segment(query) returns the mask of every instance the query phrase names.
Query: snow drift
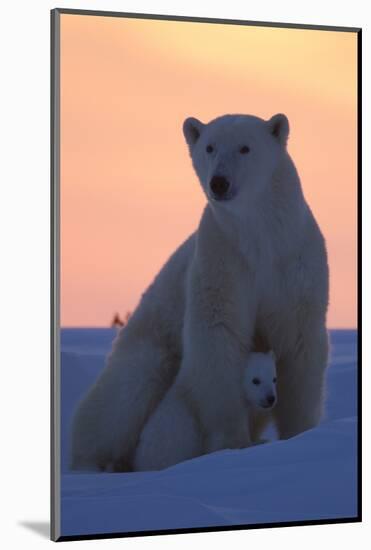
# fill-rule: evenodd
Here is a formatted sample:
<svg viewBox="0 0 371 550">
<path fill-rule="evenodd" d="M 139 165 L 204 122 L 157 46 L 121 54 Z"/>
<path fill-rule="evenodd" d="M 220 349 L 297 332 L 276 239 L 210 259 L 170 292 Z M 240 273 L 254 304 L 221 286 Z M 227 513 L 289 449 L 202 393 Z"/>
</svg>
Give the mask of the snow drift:
<svg viewBox="0 0 371 550">
<path fill-rule="evenodd" d="M 103 368 L 105 358 L 116 331 L 108 329 L 63 329 L 61 337 L 62 350 L 61 367 L 61 398 L 62 464 L 61 501 L 62 535 L 73 535 L 239 525 L 320 519 L 351 518 L 357 515 L 357 337 L 356 331 L 331 331 L 331 359 L 327 380 L 327 413 L 321 425 L 287 441 L 276 441 L 244 450 L 225 450 L 184 462 L 160 472 L 113 474 L 77 473 L 68 471 L 69 435 L 72 415 L 78 401 Z"/>
</svg>

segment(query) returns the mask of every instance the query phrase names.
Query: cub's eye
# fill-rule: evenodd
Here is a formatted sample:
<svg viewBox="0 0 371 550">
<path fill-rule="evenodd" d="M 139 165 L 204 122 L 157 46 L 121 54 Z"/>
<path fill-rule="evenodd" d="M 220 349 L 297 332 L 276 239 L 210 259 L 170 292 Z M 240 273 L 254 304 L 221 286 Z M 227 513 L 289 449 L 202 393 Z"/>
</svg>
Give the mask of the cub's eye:
<svg viewBox="0 0 371 550">
<path fill-rule="evenodd" d="M 214 151 L 214 147 L 212 145 L 208 145 L 206 148 L 206 152 L 208 153 L 212 153 Z"/>
<path fill-rule="evenodd" d="M 241 147 L 239 152 L 242 154 L 246 154 L 250 152 L 250 148 L 249 147 L 245 145 L 246 146 L 243 146 Z"/>
<path fill-rule="evenodd" d="M 255 385 L 259 385 L 260 383 L 260 379 L 255 377 L 255 378 L 252 379 L 252 383 Z"/>
<path fill-rule="evenodd" d="M 273 383 L 276 383 L 277 382 L 277 378 L 276 377 L 273 379 Z"/>
</svg>

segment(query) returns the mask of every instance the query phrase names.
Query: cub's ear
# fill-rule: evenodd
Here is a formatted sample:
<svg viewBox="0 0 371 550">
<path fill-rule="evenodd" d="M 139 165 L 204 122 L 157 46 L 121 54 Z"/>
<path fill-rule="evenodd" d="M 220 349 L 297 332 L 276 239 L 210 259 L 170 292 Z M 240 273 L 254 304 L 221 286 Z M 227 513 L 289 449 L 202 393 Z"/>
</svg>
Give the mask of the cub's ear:
<svg viewBox="0 0 371 550">
<path fill-rule="evenodd" d="M 200 136 L 204 126 L 204 124 L 196 118 L 190 117 L 185 120 L 183 124 L 183 133 L 190 150 L 191 150 L 198 140 Z"/>
<path fill-rule="evenodd" d="M 269 354 L 274 361 L 276 362 L 276 356 L 273 350 L 271 350 L 270 349 Z"/>
<path fill-rule="evenodd" d="M 287 144 L 287 140 L 289 135 L 289 123 L 287 117 L 283 114 L 276 114 L 267 122 L 269 130 L 272 136 L 276 138 L 281 144 L 285 146 Z"/>
</svg>

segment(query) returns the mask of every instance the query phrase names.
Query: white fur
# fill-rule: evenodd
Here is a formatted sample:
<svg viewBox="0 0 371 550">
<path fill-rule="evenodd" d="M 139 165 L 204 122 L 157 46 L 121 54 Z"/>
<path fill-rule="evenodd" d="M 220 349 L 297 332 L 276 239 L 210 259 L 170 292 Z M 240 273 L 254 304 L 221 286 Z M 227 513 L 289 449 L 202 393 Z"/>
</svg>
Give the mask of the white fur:
<svg viewBox="0 0 371 550">
<path fill-rule="evenodd" d="M 250 353 L 246 370 L 244 377 L 244 385 L 245 393 L 249 406 L 256 409 L 263 408 L 261 409 L 271 408 L 276 403 L 276 369 L 274 357 L 271 353 Z"/>
<path fill-rule="evenodd" d="M 252 352 L 249 356 L 244 378 L 244 388 L 248 406 L 248 419 L 250 436 L 252 443 L 256 444 L 261 442 L 260 436 L 262 431 L 272 419 L 272 410 L 275 406 L 277 402 L 277 390 L 276 392 L 277 378 L 275 357 L 273 352 L 263 353 L 256 353 Z"/>
<path fill-rule="evenodd" d="M 181 393 L 175 383 L 167 393 L 147 422 L 142 431 L 132 462 L 134 471 L 160 470 L 182 461 L 196 457 L 204 453 L 204 438 L 197 418 L 189 406 L 187 396 Z"/>
<path fill-rule="evenodd" d="M 187 395 L 182 394 L 176 382 L 169 390 L 154 412 L 149 418 L 142 432 L 133 460 L 133 469 L 137 471 L 160 470 L 183 460 L 192 458 L 203 454 L 205 434 L 201 430 L 197 417 L 189 406 L 189 401 Z M 243 380 L 243 390 L 247 405 L 247 413 L 244 419 L 250 433 L 251 443 L 259 443 L 260 439 L 256 435 L 257 431 L 256 426 L 262 427 L 266 425 L 272 417 L 271 411 L 276 401 L 276 371 L 274 355 L 270 353 L 249 353 Z M 270 402 L 268 398 L 274 398 L 274 402 Z"/>
<path fill-rule="evenodd" d="M 277 358 L 278 402 L 273 412 L 280 437 L 285 439 L 316 425 L 322 414 L 325 366 L 327 362 L 327 334 L 325 326 L 328 297 L 328 270 L 324 240 L 303 195 L 298 175 L 286 148 L 288 124 L 285 115 L 277 115 L 268 121 L 246 115 L 225 115 L 205 125 L 194 118 L 185 120 L 184 131 L 194 167 L 208 200 L 198 229 L 169 259 L 145 294 L 126 327 L 119 333 L 104 371 L 78 408 L 74 421 L 72 447 L 72 468 L 126 469 L 130 466 L 143 427 L 170 387 L 181 397 L 179 406 L 190 417 L 196 429 L 195 438 L 182 450 L 175 441 L 166 445 L 164 462 L 173 463 L 189 457 L 202 437 L 202 453 L 224 448 L 239 448 L 250 444 L 243 387 L 244 366 L 255 334 L 259 334 L 267 349 L 273 349 Z M 213 175 L 222 175 L 230 182 L 233 196 L 227 201 L 216 201 L 209 189 Z M 248 154 L 239 153 L 243 144 L 251 147 Z M 212 154 L 205 151 L 208 144 L 213 144 Z"/>
</svg>

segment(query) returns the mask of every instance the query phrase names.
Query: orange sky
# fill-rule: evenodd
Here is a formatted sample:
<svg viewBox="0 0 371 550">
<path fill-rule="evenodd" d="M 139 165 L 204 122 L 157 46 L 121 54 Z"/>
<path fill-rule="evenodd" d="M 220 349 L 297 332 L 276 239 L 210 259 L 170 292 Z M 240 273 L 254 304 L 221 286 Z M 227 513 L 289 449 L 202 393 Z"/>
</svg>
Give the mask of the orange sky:
<svg viewBox="0 0 371 550">
<path fill-rule="evenodd" d="M 142 293 L 171 253 L 197 226 L 205 200 L 193 171 L 181 130 L 183 121 L 189 115 L 206 121 L 224 113 L 246 113 L 266 118 L 283 111 L 290 119 L 291 131 L 289 149 L 300 174 L 305 195 L 321 227 L 327 242 L 330 266 L 330 290 L 329 327 L 356 327 L 356 117 L 356 33 L 351 33 L 146 20 L 62 14 L 61 20 L 61 326 L 107 326 L 116 310 L 123 314 L 135 307 Z"/>
</svg>

